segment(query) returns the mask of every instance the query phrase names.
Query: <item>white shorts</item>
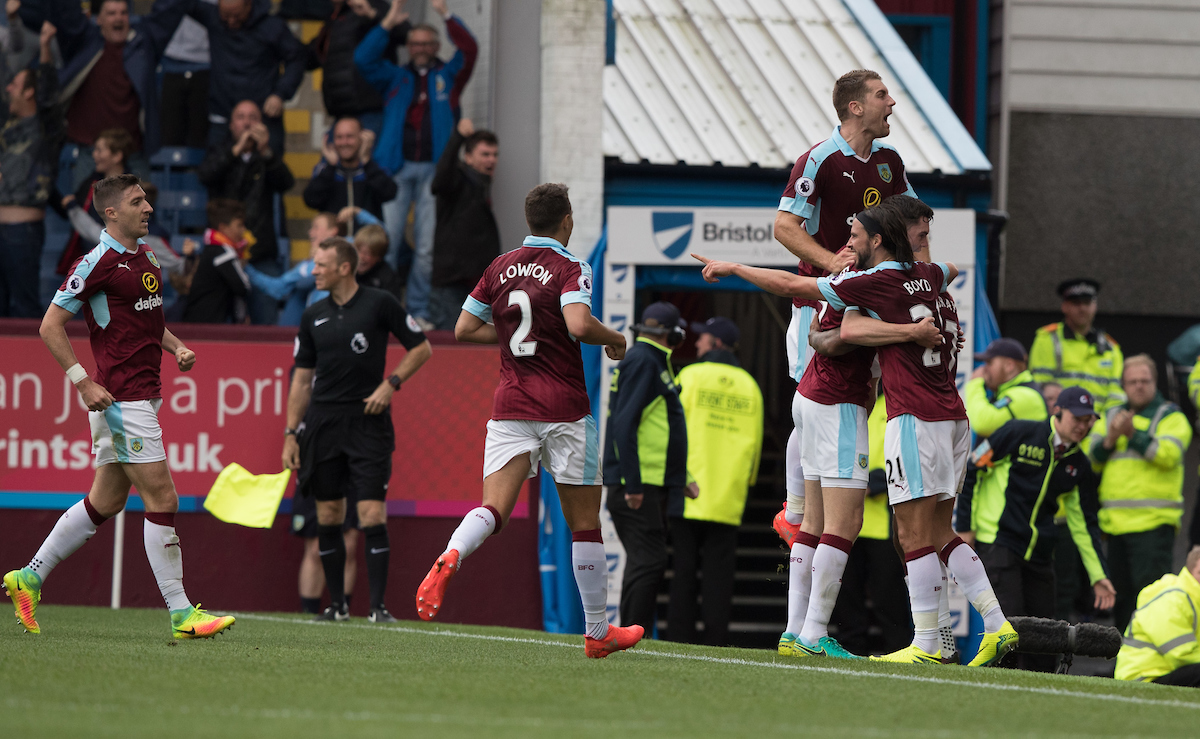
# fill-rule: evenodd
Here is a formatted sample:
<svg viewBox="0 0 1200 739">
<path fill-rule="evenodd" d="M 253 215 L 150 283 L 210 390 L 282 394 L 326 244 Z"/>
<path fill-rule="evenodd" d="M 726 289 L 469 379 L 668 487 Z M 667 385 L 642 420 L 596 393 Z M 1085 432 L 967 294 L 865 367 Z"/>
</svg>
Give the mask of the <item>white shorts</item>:
<svg viewBox="0 0 1200 739">
<path fill-rule="evenodd" d="M 789 376 L 798 383 L 803 375 L 813 351 L 808 342 L 808 337 L 812 321 L 817 314 L 817 310 L 810 306 L 798 307 L 793 304 L 791 318 L 786 335 L 786 350 L 788 362 Z"/>
<path fill-rule="evenodd" d="M 575 422 L 548 422 L 517 420 L 488 420 L 484 459 L 484 478 L 498 471 L 514 458 L 526 452 L 530 453 L 531 468 L 528 477 L 532 478 L 537 474 L 540 460 L 545 457 L 547 469 L 557 483 L 572 485 L 600 485 L 602 477 L 599 461 L 598 430 L 591 414 Z"/>
<path fill-rule="evenodd" d="M 970 431 L 967 419 L 927 422 L 910 415 L 901 415 L 887 421 L 884 442 L 885 468 L 888 484 L 889 503 L 893 505 L 933 495 L 939 500 L 954 498 L 962 489 L 970 447 Z"/>
<path fill-rule="evenodd" d="M 823 487 L 866 489 L 868 478 L 869 441 L 866 409 L 855 404 L 841 403 L 834 405 L 820 404 L 798 393 L 800 413 L 795 425 L 800 435 L 801 458 L 805 480 L 820 480 Z"/>
<path fill-rule="evenodd" d="M 150 400 L 130 401 L 117 401 L 103 411 L 93 411 L 88 413 L 93 444 L 94 464 L 95 468 L 114 463 L 138 464 L 164 461 L 166 457 L 157 413 L 162 403 L 162 398 Z"/>
</svg>

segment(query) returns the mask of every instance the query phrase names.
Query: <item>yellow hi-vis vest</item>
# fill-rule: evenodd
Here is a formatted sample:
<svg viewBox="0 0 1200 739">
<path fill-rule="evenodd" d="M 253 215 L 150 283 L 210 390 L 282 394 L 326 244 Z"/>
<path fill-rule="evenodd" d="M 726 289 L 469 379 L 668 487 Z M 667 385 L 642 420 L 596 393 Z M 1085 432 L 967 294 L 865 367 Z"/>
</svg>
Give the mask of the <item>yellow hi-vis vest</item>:
<svg viewBox="0 0 1200 739">
<path fill-rule="evenodd" d="M 1112 451 L 1104 450 L 1102 443 L 1115 414 L 1126 405 L 1115 406 L 1107 410 L 1094 426 L 1085 443 L 1094 468 L 1101 477 L 1099 492 L 1100 507 L 1099 522 L 1102 530 L 1110 536 L 1149 531 L 1164 525 L 1180 526 L 1184 507 L 1182 490 L 1184 477 L 1183 457 L 1192 437 L 1191 425 L 1184 413 L 1176 406 L 1156 395 L 1156 400 L 1132 418 L 1134 433 L 1132 437 L 1119 437 Z"/>
<path fill-rule="evenodd" d="M 1146 681 L 1163 676 L 1183 666 L 1200 662 L 1200 629 L 1196 616 L 1200 609 L 1200 585 L 1186 567 L 1178 575 L 1167 574 L 1141 591 L 1137 599 L 1137 608 L 1124 635 L 1122 646 L 1117 657 L 1115 679 Z"/>
<path fill-rule="evenodd" d="M 1188 396 L 1193 404 L 1193 408 L 1200 408 L 1200 359 L 1195 364 L 1187 379 Z"/>
<path fill-rule="evenodd" d="M 1065 323 L 1059 322 L 1038 328 L 1029 355 L 1029 370 L 1037 383 L 1057 382 L 1064 387 L 1082 387 L 1092 394 L 1099 413 L 1126 400 L 1121 384 L 1124 357 L 1120 346 L 1106 333 L 1098 331 L 1095 344 L 1082 336 L 1073 335 L 1068 339 L 1065 334 Z"/>
<path fill-rule="evenodd" d="M 687 426 L 688 448 L 688 474 L 699 485 L 699 498 L 685 500 L 684 515 L 686 519 L 710 521 L 736 526 L 740 525 L 750 485 L 756 483 L 762 447 L 764 416 L 762 394 L 753 377 L 743 368 L 721 362 L 704 361 L 685 366 L 677 376 Z"/>
<path fill-rule="evenodd" d="M 866 495 L 864 502 L 863 524 L 858 538 L 886 540 L 891 539 L 890 524 L 890 511 L 888 503 L 888 494 Z M 883 451 L 887 412 L 884 398 L 881 394 L 877 399 L 868 419 L 869 443 L 869 470 L 884 468 L 884 455 Z"/>
</svg>

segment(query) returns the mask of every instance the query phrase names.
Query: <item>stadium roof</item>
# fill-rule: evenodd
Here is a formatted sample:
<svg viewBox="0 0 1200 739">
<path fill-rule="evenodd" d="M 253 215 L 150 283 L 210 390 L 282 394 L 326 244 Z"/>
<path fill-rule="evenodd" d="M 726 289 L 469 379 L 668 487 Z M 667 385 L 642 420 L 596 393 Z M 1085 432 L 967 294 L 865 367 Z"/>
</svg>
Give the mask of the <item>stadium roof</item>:
<svg viewBox="0 0 1200 739">
<path fill-rule="evenodd" d="M 909 171 L 954 173 L 991 170 L 991 165 L 873 0 L 614 0 L 616 61 L 604 69 L 604 153 L 628 163 L 708 166 L 786 168 L 804 151 L 829 136 L 837 122 L 831 103 L 833 83 L 842 73 L 859 67 L 879 71 L 896 101 L 887 142 L 901 153 Z"/>
</svg>

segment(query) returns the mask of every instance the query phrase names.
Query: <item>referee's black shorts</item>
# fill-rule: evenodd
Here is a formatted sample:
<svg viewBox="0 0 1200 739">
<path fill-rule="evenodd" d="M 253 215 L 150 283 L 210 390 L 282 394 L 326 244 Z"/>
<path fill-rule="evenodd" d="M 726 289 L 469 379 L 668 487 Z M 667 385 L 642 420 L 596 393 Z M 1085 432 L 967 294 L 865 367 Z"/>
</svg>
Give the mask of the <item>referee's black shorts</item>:
<svg viewBox="0 0 1200 739">
<path fill-rule="evenodd" d="M 298 491 L 302 495 L 315 497 L 319 501 L 339 500 L 347 496 L 347 490 L 351 490 L 358 500 L 385 500 L 392 469 L 392 454 L 395 448 L 394 429 L 390 412 L 367 416 L 363 411 L 363 405 L 359 403 L 310 407 L 299 435 L 300 467 L 298 478 Z"/>
<path fill-rule="evenodd" d="M 297 494 L 292 498 L 292 533 L 302 538 L 316 538 L 319 533 L 319 525 L 317 515 L 315 498 L 308 496 Z M 359 528 L 359 521 L 357 511 L 357 497 L 347 483 L 342 489 L 343 496 L 346 500 L 345 518 L 343 524 L 343 532 Z"/>
</svg>

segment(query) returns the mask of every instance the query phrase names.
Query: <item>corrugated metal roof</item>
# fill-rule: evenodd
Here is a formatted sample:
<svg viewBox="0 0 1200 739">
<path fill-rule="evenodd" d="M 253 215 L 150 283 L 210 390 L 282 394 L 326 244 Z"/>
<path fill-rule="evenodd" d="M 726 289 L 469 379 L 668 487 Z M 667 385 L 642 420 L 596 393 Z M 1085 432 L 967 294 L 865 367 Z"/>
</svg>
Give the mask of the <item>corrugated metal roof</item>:
<svg viewBox="0 0 1200 739">
<path fill-rule="evenodd" d="M 814 144 L 829 137 L 837 121 L 830 101 L 835 78 L 854 68 L 878 70 L 896 101 L 887 142 L 900 152 L 910 172 L 988 170 L 991 166 L 872 0 L 613 0 L 616 29 L 615 63 L 604 68 L 604 153 L 630 163 L 747 166 L 785 168 Z"/>
</svg>

